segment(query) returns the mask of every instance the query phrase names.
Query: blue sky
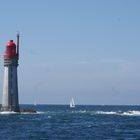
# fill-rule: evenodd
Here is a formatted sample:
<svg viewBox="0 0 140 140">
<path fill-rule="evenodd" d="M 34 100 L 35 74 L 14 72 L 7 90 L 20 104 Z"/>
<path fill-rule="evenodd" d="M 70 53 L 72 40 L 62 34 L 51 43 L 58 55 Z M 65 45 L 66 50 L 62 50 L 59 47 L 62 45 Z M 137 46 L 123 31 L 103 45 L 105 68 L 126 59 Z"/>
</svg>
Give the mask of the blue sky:
<svg viewBox="0 0 140 140">
<path fill-rule="evenodd" d="M 10 1 L 6 0 L 2 0 L 0 6 L 0 51 L 1 55 L 0 64 L 1 67 L 0 72 L 0 101 L 1 103 L 3 76 L 3 62 L 2 55 L 5 50 L 5 46 L 8 40 L 12 39 L 16 40 L 16 34 L 18 30 L 20 33 L 20 58 L 18 70 L 19 82 L 19 97 L 20 103 L 32 103 L 36 100 L 37 103 L 48 104 L 68 104 L 71 97 L 74 97 L 76 104 L 140 104 L 140 38 L 140 15 L 139 0 L 76 0 L 23 0 L 25 1 L 14 0 Z"/>
</svg>

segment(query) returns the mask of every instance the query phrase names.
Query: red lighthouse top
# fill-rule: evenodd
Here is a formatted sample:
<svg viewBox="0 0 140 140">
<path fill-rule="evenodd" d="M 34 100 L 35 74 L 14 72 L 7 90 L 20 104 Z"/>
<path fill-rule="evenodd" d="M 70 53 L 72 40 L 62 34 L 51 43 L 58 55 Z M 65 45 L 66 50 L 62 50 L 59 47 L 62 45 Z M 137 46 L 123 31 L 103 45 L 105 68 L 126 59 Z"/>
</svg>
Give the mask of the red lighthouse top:
<svg viewBox="0 0 140 140">
<path fill-rule="evenodd" d="M 5 58 L 16 58 L 17 54 L 16 56 L 16 44 L 12 41 L 14 40 L 10 40 L 7 44 L 6 47 L 6 51 L 4 55 L 2 56 Z"/>
</svg>

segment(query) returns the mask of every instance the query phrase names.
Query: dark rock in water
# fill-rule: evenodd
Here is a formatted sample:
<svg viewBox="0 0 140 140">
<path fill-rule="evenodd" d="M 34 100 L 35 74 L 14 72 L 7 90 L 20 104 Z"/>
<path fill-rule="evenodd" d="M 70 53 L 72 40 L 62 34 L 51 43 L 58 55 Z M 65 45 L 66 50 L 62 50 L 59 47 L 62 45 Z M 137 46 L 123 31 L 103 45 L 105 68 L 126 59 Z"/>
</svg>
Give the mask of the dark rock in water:
<svg viewBox="0 0 140 140">
<path fill-rule="evenodd" d="M 25 109 L 21 109 L 20 112 L 24 112 L 31 113 L 37 113 L 37 111 L 30 108 L 23 108 Z"/>
</svg>

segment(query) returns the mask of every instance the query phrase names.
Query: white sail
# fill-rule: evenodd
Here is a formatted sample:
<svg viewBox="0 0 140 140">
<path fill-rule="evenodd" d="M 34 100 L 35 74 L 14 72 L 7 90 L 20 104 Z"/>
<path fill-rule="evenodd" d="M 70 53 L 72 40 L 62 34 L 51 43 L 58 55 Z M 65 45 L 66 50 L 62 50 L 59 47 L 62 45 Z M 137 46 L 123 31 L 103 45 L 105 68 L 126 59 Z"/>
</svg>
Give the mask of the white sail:
<svg viewBox="0 0 140 140">
<path fill-rule="evenodd" d="M 70 108 L 74 108 L 75 106 L 74 99 L 72 98 L 70 102 Z"/>
</svg>

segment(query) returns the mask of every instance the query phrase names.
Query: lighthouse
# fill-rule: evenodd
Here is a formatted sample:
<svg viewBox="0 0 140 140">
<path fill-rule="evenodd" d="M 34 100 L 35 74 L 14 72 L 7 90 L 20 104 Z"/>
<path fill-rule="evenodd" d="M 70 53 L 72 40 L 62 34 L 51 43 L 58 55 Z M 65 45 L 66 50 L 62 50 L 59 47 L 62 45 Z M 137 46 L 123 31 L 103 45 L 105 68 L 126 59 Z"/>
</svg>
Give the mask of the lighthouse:
<svg viewBox="0 0 140 140">
<path fill-rule="evenodd" d="M 18 92 L 18 78 L 17 71 L 19 56 L 19 34 L 17 34 L 17 44 L 15 44 L 13 40 L 9 40 L 9 41 L 6 46 L 6 50 L 3 56 L 4 62 L 4 74 L 3 89 L 2 106 L 1 110 L 4 111 L 11 111 L 18 112 L 20 111 L 19 107 Z"/>
</svg>

